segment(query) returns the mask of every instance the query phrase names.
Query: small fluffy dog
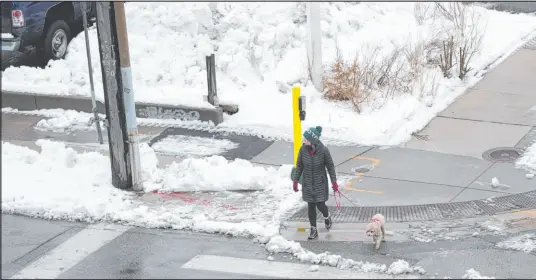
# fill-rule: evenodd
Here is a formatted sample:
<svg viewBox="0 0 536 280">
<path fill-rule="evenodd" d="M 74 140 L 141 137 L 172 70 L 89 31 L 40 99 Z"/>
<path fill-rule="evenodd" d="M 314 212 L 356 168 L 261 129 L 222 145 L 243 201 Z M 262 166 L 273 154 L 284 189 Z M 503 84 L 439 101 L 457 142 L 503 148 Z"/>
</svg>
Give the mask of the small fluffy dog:
<svg viewBox="0 0 536 280">
<path fill-rule="evenodd" d="M 372 236 L 375 243 L 375 249 L 378 250 L 382 241 L 385 241 L 385 220 L 384 216 L 381 214 L 377 214 L 372 217 L 371 222 L 366 225 L 366 232 L 367 236 Z"/>
</svg>

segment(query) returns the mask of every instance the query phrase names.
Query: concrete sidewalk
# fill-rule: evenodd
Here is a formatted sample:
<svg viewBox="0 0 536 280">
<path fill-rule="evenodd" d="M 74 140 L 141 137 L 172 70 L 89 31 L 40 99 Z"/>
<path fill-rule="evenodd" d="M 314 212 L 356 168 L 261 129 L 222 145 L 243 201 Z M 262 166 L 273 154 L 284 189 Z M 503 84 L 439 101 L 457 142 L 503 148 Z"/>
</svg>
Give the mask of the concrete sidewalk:
<svg viewBox="0 0 536 280">
<path fill-rule="evenodd" d="M 528 147 L 536 138 L 536 81 L 535 77 L 536 69 L 536 37 L 529 42 L 484 76 L 482 80 L 464 94 L 435 118 L 419 133 L 421 137 L 414 138 L 404 146 L 408 148 L 481 158 L 486 157 L 486 152 L 498 148 L 516 148 L 518 152 Z"/>
</svg>

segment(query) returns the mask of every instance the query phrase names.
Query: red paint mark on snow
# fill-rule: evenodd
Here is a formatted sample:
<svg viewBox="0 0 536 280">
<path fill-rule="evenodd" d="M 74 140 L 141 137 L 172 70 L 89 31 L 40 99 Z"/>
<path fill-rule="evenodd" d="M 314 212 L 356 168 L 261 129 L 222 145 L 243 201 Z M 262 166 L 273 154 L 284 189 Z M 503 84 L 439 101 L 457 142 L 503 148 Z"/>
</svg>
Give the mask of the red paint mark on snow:
<svg viewBox="0 0 536 280">
<path fill-rule="evenodd" d="M 170 193 L 160 192 L 156 190 L 153 193 L 161 196 L 162 198 L 167 199 L 178 199 L 184 202 L 189 203 L 200 203 L 206 206 L 208 206 L 212 205 L 212 201 L 200 198 L 191 197 L 188 193 L 174 192 Z M 220 207 L 229 209 L 234 210 L 238 210 L 238 208 L 237 208 L 232 205 L 218 205 L 218 207 Z"/>
</svg>

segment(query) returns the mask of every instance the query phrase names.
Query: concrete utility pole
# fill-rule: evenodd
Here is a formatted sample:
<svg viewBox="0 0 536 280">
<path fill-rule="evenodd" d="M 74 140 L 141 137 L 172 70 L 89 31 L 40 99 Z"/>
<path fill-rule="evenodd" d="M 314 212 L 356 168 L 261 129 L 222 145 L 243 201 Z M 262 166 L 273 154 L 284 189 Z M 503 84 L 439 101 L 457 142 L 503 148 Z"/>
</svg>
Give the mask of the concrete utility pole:
<svg viewBox="0 0 536 280">
<path fill-rule="evenodd" d="M 319 92 L 323 92 L 323 82 L 322 53 L 321 40 L 322 36 L 320 20 L 320 2 L 307 2 L 307 17 L 308 33 L 307 50 L 308 56 L 309 68 L 311 72 L 311 78 L 313 83 L 315 87 Z"/>
<path fill-rule="evenodd" d="M 96 5 L 97 11 L 97 28 L 99 45 L 107 121 L 110 156 L 112 172 L 112 184 L 119 189 L 139 188 L 141 183 L 139 152 L 137 128 L 134 107 L 134 101 L 132 84 L 130 72 L 130 64 L 123 2 L 97 1 Z"/>
</svg>

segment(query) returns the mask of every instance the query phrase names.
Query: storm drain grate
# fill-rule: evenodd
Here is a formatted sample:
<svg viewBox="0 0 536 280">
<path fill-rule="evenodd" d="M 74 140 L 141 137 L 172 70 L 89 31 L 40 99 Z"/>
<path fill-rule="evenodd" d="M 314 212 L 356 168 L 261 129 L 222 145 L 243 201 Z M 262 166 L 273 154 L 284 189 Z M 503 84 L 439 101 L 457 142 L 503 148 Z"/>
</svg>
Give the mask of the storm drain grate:
<svg viewBox="0 0 536 280">
<path fill-rule="evenodd" d="M 491 149 L 483 153 L 482 157 L 487 160 L 494 162 L 514 162 L 523 152 L 521 149 L 509 147 L 500 147 L 502 148 L 497 148 Z"/>
<path fill-rule="evenodd" d="M 374 214 L 379 213 L 383 214 L 388 222 L 404 222 L 434 220 L 464 218 L 497 214 L 503 212 L 522 209 L 536 208 L 536 191 L 529 192 L 493 198 L 492 200 L 479 200 L 451 203 L 401 206 L 354 207 L 341 207 L 340 211 L 333 207 L 329 207 L 330 212 L 334 222 L 343 222 L 347 223 L 368 222 Z M 291 221 L 304 222 L 308 221 L 307 209 L 302 209 L 290 218 Z M 319 214 L 317 219 L 320 221 L 324 218 Z"/>
</svg>

